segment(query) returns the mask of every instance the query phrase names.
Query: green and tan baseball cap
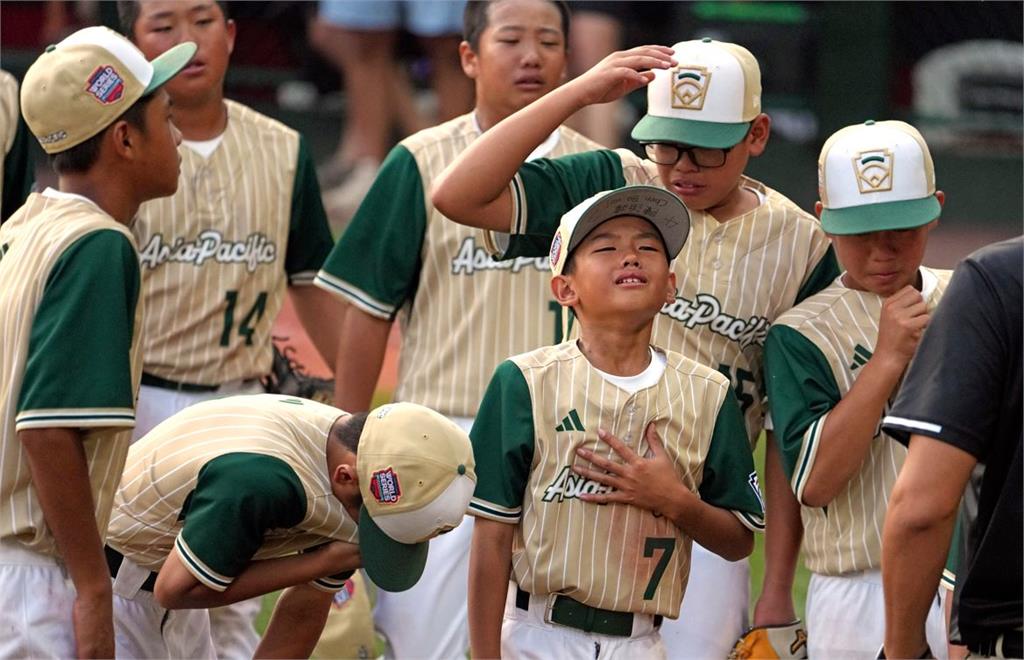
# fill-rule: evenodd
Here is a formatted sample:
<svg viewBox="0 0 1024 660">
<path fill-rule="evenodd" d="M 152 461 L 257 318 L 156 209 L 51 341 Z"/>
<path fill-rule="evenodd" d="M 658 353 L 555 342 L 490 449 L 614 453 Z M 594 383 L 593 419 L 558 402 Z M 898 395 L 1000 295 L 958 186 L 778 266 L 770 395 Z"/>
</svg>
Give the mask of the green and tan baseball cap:
<svg viewBox="0 0 1024 660">
<path fill-rule="evenodd" d="M 160 87 L 186 66 L 196 52 L 196 45 L 190 41 L 177 45 L 148 62 L 142 52 L 125 37 L 105 27 L 88 27 L 74 33 L 55 45 L 48 46 L 28 70 L 22 83 L 20 97 L 22 112 L 27 124 L 47 154 L 53 154 L 67 150 L 93 137 L 110 125 L 137 101 Z"/>
<path fill-rule="evenodd" d="M 606 221 L 623 216 L 635 216 L 649 221 L 660 233 L 664 241 L 670 261 L 676 257 L 684 245 L 690 229 L 690 218 L 688 210 L 679 198 L 663 188 L 643 185 L 633 185 L 599 193 L 585 200 L 563 215 L 552 241 L 549 256 L 552 276 L 561 275 L 571 253 L 594 228 Z"/>
<path fill-rule="evenodd" d="M 934 166 L 927 144 L 917 129 L 902 121 L 868 121 L 860 124 L 844 127 L 832 135 L 824 144 L 818 162 L 818 181 L 820 201 L 824 207 L 821 216 L 822 227 L 827 233 L 839 235 L 859 234 L 877 231 L 916 228 L 940 217 L 941 206 L 935 195 L 936 189 Z"/>
<path fill-rule="evenodd" d="M 476 480 L 473 452 L 468 435 L 455 423 L 431 409 L 413 403 L 395 403 L 379 407 L 369 413 L 359 441 L 356 466 L 363 502 L 359 519 L 359 541 L 364 571 L 379 588 L 394 592 L 410 589 L 422 575 L 427 556 L 428 539 L 455 528 L 462 522 L 475 488 Z"/>
<path fill-rule="evenodd" d="M 654 78 L 647 88 L 648 111 L 633 128 L 631 136 L 640 143 L 670 142 L 710 148 L 727 148 L 739 143 L 747 133 L 751 122 L 761 111 L 761 76 L 758 62 L 748 50 L 738 45 L 705 38 L 674 44 L 674 57 L 678 64 L 675 68 L 654 70 Z"/>
</svg>

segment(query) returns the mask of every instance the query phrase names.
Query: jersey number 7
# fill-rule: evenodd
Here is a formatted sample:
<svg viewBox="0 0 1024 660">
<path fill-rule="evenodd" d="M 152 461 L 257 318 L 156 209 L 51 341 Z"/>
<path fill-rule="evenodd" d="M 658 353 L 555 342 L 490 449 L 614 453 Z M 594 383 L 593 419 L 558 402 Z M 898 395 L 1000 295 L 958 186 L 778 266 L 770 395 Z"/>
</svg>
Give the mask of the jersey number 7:
<svg viewBox="0 0 1024 660">
<path fill-rule="evenodd" d="M 649 537 L 645 539 L 644 552 L 644 557 L 653 557 L 656 550 L 661 550 L 662 553 L 656 564 L 643 596 L 643 600 L 652 600 L 654 596 L 672 555 L 674 551 L 677 539 L 669 537 Z"/>
</svg>

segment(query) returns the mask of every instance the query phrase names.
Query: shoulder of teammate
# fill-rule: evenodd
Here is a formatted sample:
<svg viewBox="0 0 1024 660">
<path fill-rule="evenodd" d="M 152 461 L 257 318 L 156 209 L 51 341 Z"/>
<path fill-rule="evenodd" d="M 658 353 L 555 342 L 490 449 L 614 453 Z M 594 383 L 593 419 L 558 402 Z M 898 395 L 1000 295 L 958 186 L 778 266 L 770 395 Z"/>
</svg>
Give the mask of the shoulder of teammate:
<svg viewBox="0 0 1024 660">
<path fill-rule="evenodd" d="M 314 281 L 317 286 L 342 297 L 368 315 L 387 320 L 393 318 L 418 281 L 421 250 L 426 231 L 427 211 L 423 182 L 415 158 L 402 143 L 392 149 L 382 165 L 371 187 L 345 232 L 334 246 Z"/>
<path fill-rule="evenodd" d="M 509 524 L 518 524 L 521 515 L 523 498 L 532 464 L 534 444 L 534 426 L 531 392 L 520 366 L 512 360 L 506 360 L 498 365 L 481 401 L 470 435 L 476 462 L 477 485 L 469 507 L 470 514 Z"/>
</svg>

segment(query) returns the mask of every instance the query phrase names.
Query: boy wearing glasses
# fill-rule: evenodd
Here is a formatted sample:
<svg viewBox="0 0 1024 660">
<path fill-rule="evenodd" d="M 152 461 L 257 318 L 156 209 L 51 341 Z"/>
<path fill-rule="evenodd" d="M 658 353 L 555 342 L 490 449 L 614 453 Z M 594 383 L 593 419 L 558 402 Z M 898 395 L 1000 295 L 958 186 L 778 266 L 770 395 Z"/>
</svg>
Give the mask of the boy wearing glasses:
<svg viewBox="0 0 1024 660">
<path fill-rule="evenodd" d="M 834 255 L 817 221 L 781 194 L 743 175 L 748 160 L 763 153 L 770 133 L 770 117 L 760 112 L 760 69 L 754 57 L 741 46 L 705 39 L 678 43 L 674 47 L 644 46 L 610 55 L 590 71 L 499 123 L 465 151 L 439 179 L 432 196 L 435 206 L 455 221 L 511 234 L 493 236 L 504 258 L 545 254 L 562 213 L 596 192 L 629 184 L 658 184 L 675 193 L 692 213 L 692 235 L 674 263 L 678 289 L 674 302 L 665 305 L 655 322 L 652 342 L 719 370 L 731 380 L 752 445 L 764 427 L 762 353 L 764 339 L 774 318 L 822 288 L 839 274 Z M 695 545 L 687 600 L 677 622 L 667 622 L 661 630 L 669 655 L 724 657 L 746 624 L 749 567 L 745 562 L 729 563 Z M 603 150 L 522 164 L 526 157 L 554 127 L 585 105 L 612 101 L 648 83 L 648 112 L 633 129 L 632 137 L 646 145 L 647 161 L 626 150 Z M 788 487 L 775 451 L 769 450 L 766 468 L 768 508 L 773 513 L 767 543 L 767 578 L 754 617 L 754 624 L 788 624 L 795 620 L 791 591 L 796 546 L 800 543 L 799 509 Z"/>
</svg>

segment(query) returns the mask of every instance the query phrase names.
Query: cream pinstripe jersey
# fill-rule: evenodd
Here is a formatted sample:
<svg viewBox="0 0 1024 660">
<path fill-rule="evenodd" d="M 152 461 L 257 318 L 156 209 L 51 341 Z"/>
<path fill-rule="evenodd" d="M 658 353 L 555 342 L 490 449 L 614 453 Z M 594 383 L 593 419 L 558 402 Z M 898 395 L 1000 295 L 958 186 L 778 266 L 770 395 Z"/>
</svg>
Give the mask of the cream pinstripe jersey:
<svg viewBox="0 0 1024 660">
<path fill-rule="evenodd" d="M 655 321 L 652 342 L 720 371 L 730 379 L 745 418 L 751 444 L 755 442 L 763 427 L 763 343 L 773 319 L 830 282 L 838 272 L 830 244 L 817 221 L 780 193 L 746 176 L 740 183 L 763 198 L 759 207 L 722 223 L 706 212 L 691 210 L 691 234 L 674 263 L 678 290 L 675 302 L 664 307 Z M 596 152 L 522 167 L 511 183 L 513 194 L 513 233 L 507 256 L 546 253 L 566 200 L 573 204 L 601 190 L 636 184 L 660 186 L 656 165 L 624 149 Z"/>
<path fill-rule="evenodd" d="M 668 520 L 641 509 L 621 504 L 597 505 L 578 500 L 579 494 L 601 492 L 607 488 L 576 475 L 570 467 L 579 460 L 574 450 L 581 445 L 616 461 L 618 456 L 596 437 L 598 428 L 608 429 L 642 455 L 648 449 L 642 433 L 653 421 L 682 482 L 706 502 L 730 510 L 750 529 L 763 529 L 762 508 L 751 456 L 739 411 L 726 379 L 719 373 L 672 352 L 666 353 L 666 370 L 657 384 L 632 394 L 606 381 L 581 353 L 575 340 L 514 357 L 499 366 L 482 402 L 471 434 L 477 466 L 478 483 L 469 513 L 518 526 L 513 540 L 513 573 L 520 588 L 535 594 L 562 593 L 594 607 L 677 617 L 689 574 L 691 538 Z"/>
<path fill-rule="evenodd" d="M 229 397 L 196 404 L 164 421 L 131 447 L 121 483 L 117 491 L 108 532 L 108 544 L 144 568 L 158 571 L 173 545 L 199 580 L 214 589 L 224 590 L 236 574 L 220 565 L 246 564 L 250 560 L 286 556 L 332 540 L 357 542 L 357 526 L 332 493 L 326 467 L 326 445 L 332 424 L 344 411 L 312 401 L 277 395 L 265 394 Z M 236 475 L 239 482 L 208 486 L 201 480 L 214 461 L 232 454 L 277 458 L 293 472 L 304 494 L 305 509 L 296 513 L 293 527 L 268 529 L 252 555 L 239 557 L 231 545 L 232 529 L 189 529 L 189 516 L 196 510 L 197 486 L 211 490 L 210 502 L 229 495 L 229 491 L 255 479 L 257 488 L 270 488 L 271 478 Z"/>
<path fill-rule="evenodd" d="M 27 456 L 17 432 L 33 429 L 79 428 L 87 464 L 98 529 L 105 529 L 134 424 L 134 403 L 141 375 L 140 335 L 143 311 L 138 295 L 139 275 L 134 240 L 127 229 L 86 199 L 49 192 L 32 195 L 0 230 L 0 395 L 0 539 L 16 538 L 21 544 L 42 554 L 58 555 L 58 549 L 46 522 L 32 482 Z"/>
<path fill-rule="evenodd" d="M 2 156 L 8 153 L 12 147 L 17 130 L 20 112 L 18 83 L 12 75 L 6 71 L 0 70 L 0 146 L 2 150 L 0 154 L 0 183 L 4 182 L 4 160 Z"/>
<path fill-rule="evenodd" d="M 766 349 L 772 414 L 783 455 L 783 463 L 799 500 L 803 502 L 803 491 L 814 465 L 820 436 L 829 412 L 849 390 L 876 347 L 883 298 L 873 293 L 849 289 L 840 280 L 778 318 L 770 334 Z M 881 430 L 880 417 L 875 436 L 861 468 L 826 508 L 801 507 L 804 527 L 803 551 L 808 568 L 817 573 L 832 575 L 881 567 L 881 533 L 890 492 L 906 455 L 906 448 Z M 952 272 L 922 268 L 922 294 L 930 309 L 934 309 L 947 286 Z"/>
<path fill-rule="evenodd" d="M 254 378 L 269 372 L 272 359 L 270 328 L 280 309 L 288 284 L 309 284 L 331 244 L 317 189 L 304 191 L 303 166 L 308 159 L 297 132 L 236 102 L 225 101 L 229 118 L 222 142 L 208 159 L 184 145 L 179 150 L 182 160 L 177 194 L 143 204 L 133 226 L 142 257 L 144 294 L 148 308 L 144 356 L 146 372 L 172 381 L 214 385 L 241 378 Z M 296 238 L 326 242 L 318 258 L 294 259 Z M 293 205 L 302 193 L 309 198 L 298 219 L 293 219 Z M 307 232 L 295 232 L 292 222 L 311 222 Z"/>
<path fill-rule="evenodd" d="M 398 381 L 394 399 L 422 404 L 450 416 L 473 417 L 494 368 L 504 357 L 560 341 L 561 310 L 550 294 L 550 270 L 545 258 L 525 258 L 503 263 L 491 259 L 484 243 L 485 232 L 451 222 L 429 203 L 430 184 L 480 133 L 471 113 L 407 137 L 392 151 L 349 228 L 335 247 L 315 283 L 339 295 L 364 312 L 382 319 L 399 318 L 402 336 Z M 597 148 L 597 144 L 570 129 L 560 128 L 544 147 L 554 156 Z"/>
</svg>

